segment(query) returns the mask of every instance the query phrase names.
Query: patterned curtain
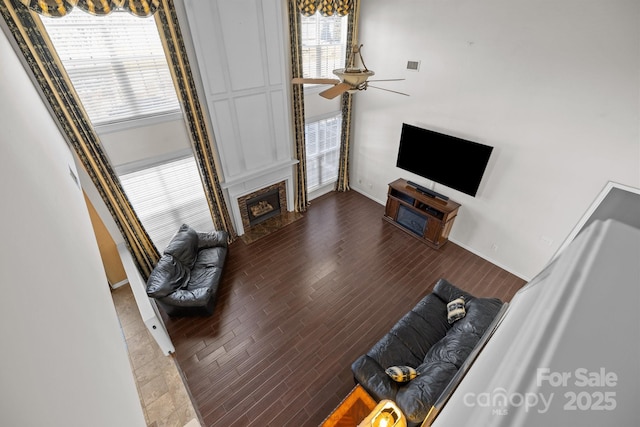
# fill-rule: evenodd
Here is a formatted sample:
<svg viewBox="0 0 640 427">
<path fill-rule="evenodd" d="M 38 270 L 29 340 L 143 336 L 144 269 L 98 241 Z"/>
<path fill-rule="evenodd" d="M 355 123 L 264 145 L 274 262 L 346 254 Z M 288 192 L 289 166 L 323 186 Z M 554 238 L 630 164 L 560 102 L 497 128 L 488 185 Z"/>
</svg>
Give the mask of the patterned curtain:
<svg viewBox="0 0 640 427">
<path fill-rule="evenodd" d="M 161 7 L 156 15 L 156 20 L 177 91 L 190 133 L 191 142 L 195 158 L 199 168 L 215 228 L 227 231 L 232 242 L 237 236 L 225 201 L 218 174 L 219 167 L 216 161 L 210 132 L 197 94 L 183 39 L 174 6 L 173 0 L 161 0 Z"/>
<path fill-rule="evenodd" d="M 349 182 L 350 146 L 351 110 L 352 112 L 352 94 L 348 93 L 342 95 L 341 103 L 342 117 L 340 154 L 338 166 L 338 176 L 335 188 L 336 191 L 346 192 L 350 190 Z"/>
<path fill-rule="evenodd" d="M 350 190 L 349 181 L 350 147 L 351 135 L 350 137 L 352 109 L 352 94 L 347 92 L 342 95 L 341 102 L 342 116 L 341 137 L 340 154 L 338 168 L 338 176 L 335 189 L 338 191 L 345 192 Z M 357 27 L 358 23 L 356 18 L 359 12 L 359 1 L 356 0 L 353 5 L 352 13 L 348 16 L 347 46 L 350 47 L 357 42 Z M 345 61 L 348 63 L 351 50 L 348 47 Z"/>
<path fill-rule="evenodd" d="M 295 208 L 297 212 L 302 212 L 306 211 L 308 206 L 306 154 L 305 135 L 305 127 L 304 94 L 302 85 L 294 84 L 292 88 L 293 120 L 296 158 L 299 162 L 296 168 L 296 185 Z M 291 0 L 288 7 L 292 69 L 292 78 L 303 77 L 302 64 L 302 52 L 301 25 L 300 12 L 293 0 Z"/>
<path fill-rule="evenodd" d="M 302 77 L 301 45 L 299 13 L 305 16 L 311 16 L 318 12 L 325 16 L 337 15 L 342 16 L 349 15 L 348 21 L 347 46 L 351 47 L 354 42 L 357 29 L 357 22 L 356 18 L 359 7 L 359 0 L 296 0 L 297 11 L 293 4 L 294 0 L 290 0 L 289 6 L 293 77 Z M 342 123 L 340 155 L 338 169 L 338 177 L 335 189 L 339 191 L 349 191 L 349 162 L 352 94 L 345 92 L 341 99 Z M 293 85 L 294 118 L 295 126 L 296 151 L 301 163 L 298 170 L 304 169 L 304 183 L 298 178 L 298 187 L 304 186 L 304 190 L 298 189 L 298 196 L 303 191 L 306 211 L 306 161 L 304 165 L 301 161 L 305 159 L 304 134 L 304 102 L 302 85 Z M 349 60 L 351 49 L 348 47 L 345 61 Z"/>
<path fill-rule="evenodd" d="M 120 230 L 142 275 L 147 278 L 159 258 L 158 252 L 138 218 L 116 176 L 93 128 L 81 105 L 75 91 L 51 45 L 41 21 L 17 0 L 0 0 L 0 11 L 54 113 L 66 136 L 103 199 Z"/>
</svg>

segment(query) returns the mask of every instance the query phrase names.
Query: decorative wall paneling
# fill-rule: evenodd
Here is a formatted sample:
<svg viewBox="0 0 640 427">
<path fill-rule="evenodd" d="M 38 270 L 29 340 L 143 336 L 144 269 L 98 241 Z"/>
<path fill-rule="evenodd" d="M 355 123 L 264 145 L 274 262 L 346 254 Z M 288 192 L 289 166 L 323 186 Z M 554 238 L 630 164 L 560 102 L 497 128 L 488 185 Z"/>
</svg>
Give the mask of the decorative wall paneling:
<svg viewBox="0 0 640 427">
<path fill-rule="evenodd" d="M 289 99 L 290 81 L 287 56 L 288 50 L 282 0 L 219 0 L 207 2 L 194 0 L 183 0 L 197 58 L 223 174 L 223 187 L 226 191 L 238 235 L 244 233 L 237 203 L 237 198 L 282 180 L 287 183 L 288 211 L 293 210 L 293 164 L 293 140 Z"/>
</svg>

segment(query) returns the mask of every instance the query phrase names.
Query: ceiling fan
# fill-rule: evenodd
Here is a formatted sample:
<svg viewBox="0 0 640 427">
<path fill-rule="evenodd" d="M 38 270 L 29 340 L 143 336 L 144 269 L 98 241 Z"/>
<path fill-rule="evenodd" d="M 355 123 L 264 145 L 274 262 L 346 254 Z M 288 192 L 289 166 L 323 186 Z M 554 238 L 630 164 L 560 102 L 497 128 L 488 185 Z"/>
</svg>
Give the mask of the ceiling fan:
<svg viewBox="0 0 640 427">
<path fill-rule="evenodd" d="M 356 91 L 366 90 L 369 87 L 408 96 L 408 94 L 375 86 L 369 84 L 369 82 L 394 81 L 400 81 L 405 79 L 368 80 L 375 74 L 372 70 L 367 69 L 362 57 L 361 51 L 362 45 L 354 44 L 351 51 L 347 67 L 333 70 L 333 73 L 340 79 L 314 78 L 293 78 L 292 84 L 332 84 L 333 86 L 319 93 L 323 98 L 332 99 L 346 92 L 354 93 Z M 356 54 L 358 56 L 363 68 L 356 68 L 355 63 Z"/>
</svg>

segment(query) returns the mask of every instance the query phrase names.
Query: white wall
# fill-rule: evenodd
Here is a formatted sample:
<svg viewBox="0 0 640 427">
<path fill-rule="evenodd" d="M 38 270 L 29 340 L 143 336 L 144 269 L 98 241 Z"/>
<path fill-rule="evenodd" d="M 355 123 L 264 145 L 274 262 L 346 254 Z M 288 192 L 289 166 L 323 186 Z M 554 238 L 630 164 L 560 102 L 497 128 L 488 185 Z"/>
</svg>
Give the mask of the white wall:
<svg viewBox="0 0 640 427">
<path fill-rule="evenodd" d="M 71 177 L 75 167 L 69 150 L 4 34 L 0 31 L 0 126 L 0 194 L 3 201 L 0 213 L 0 231 L 5 243 L 0 251 L 0 335 L 3 345 L 0 360 L 0 426 L 144 426 L 145 422 L 130 366 L 123 337 L 112 301 L 82 192 Z"/>
<path fill-rule="evenodd" d="M 352 186 L 384 204 L 388 183 L 401 176 L 430 187 L 431 182 L 394 167 L 402 121 L 467 138 L 496 147 L 476 199 L 437 184 L 435 188 L 463 205 L 452 231 L 451 239 L 525 278 L 533 276 L 548 260 L 608 180 L 640 187 L 639 99 L 640 87 L 640 3 L 635 0 L 556 0 L 540 1 L 520 0 L 448 1 L 434 0 L 362 1 L 360 37 L 367 66 L 376 71 L 376 78 L 407 78 L 404 82 L 387 82 L 384 87 L 410 93 L 410 98 L 371 89 L 355 96 Z M 407 60 L 421 60 L 420 72 L 405 71 Z M 454 167 L 456 159 L 442 159 Z"/>
</svg>

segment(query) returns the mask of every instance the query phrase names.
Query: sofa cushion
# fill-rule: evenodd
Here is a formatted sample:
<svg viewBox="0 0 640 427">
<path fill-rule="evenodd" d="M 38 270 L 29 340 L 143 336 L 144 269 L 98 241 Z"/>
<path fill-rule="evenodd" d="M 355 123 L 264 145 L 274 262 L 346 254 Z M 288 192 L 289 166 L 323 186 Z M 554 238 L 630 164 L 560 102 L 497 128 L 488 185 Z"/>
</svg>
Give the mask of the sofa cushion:
<svg viewBox="0 0 640 427">
<path fill-rule="evenodd" d="M 395 400 L 396 403 L 411 423 L 422 423 L 428 412 L 454 376 L 458 369 L 455 365 L 443 360 L 435 360 L 421 365 L 417 369 L 420 375 L 404 386 L 399 388 Z"/>
<path fill-rule="evenodd" d="M 223 267 L 225 260 L 227 251 L 227 247 L 211 247 L 209 248 L 203 249 L 198 252 L 193 268 L 204 267 Z"/>
<path fill-rule="evenodd" d="M 482 336 L 500 310 L 503 304 L 498 298 L 473 298 L 466 303 L 466 314 L 464 318 L 454 323 L 451 328 L 452 332 L 460 330 L 467 334 L 472 334 L 479 338 Z"/>
<path fill-rule="evenodd" d="M 473 298 L 467 304 L 466 316 L 456 322 L 443 338 L 431 348 L 425 357 L 424 363 L 428 363 L 440 360 L 446 361 L 460 368 L 464 362 L 472 351 L 500 309 L 502 304 L 498 299 L 478 298 Z"/>
<path fill-rule="evenodd" d="M 433 294 L 429 294 L 422 299 L 412 310 L 407 313 L 392 327 L 390 331 L 375 344 L 367 354 L 385 368 L 400 365 L 416 366 L 423 362 L 424 356 L 431 346 L 440 340 L 450 328 L 446 320 L 446 304 Z"/>
<path fill-rule="evenodd" d="M 165 303 L 180 307 L 196 307 L 206 305 L 210 299 L 214 297 L 217 292 L 222 271 L 222 267 L 195 267 L 191 272 L 191 276 L 189 281 L 185 286 L 159 300 Z"/>
<path fill-rule="evenodd" d="M 184 264 L 186 268 L 190 269 L 195 262 L 198 251 L 198 233 L 187 225 L 183 224 L 178 231 L 172 238 L 166 249 L 164 250 L 164 254 L 169 254 Z"/>
<path fill-rule="evenodd" d="M 185 268 L 183 264 L 175 259 L 172 255 L 166 255 L 162 256 L 148 278 L 146 291 L 148 296 L 154 298 L 160 298 L 168 295 L 186 284 L 190 277 L 189 270 Z"/>
<path fill-rule="evenodd" d="M 388 399 L 394 400 L 398 390 L 403 384 L 395 382 L 385 373 L 385 369 L 375 360 L 366 354 L 361 356 L 352 363 L 352 370 L 356 381 L 362 385 L 368 393 L 377 401 Z"/>
<path fill-rule="evenodd" d="M 399 336 L 390 332 L 382 337 L 371 349 L 371 350 L 366 354 L 379 363 L 378 364 L 385 369 L 391 366 L 407 365 L 412 366 L 418 366 L 422 361 L 422 357 L 412 350 L 412 342 L 406 339 L 408 336 Z"/>
<path fill-rule="evenodd" d="M 216 290 L 222 274 L 222 267 L 211 266 L 207 267 L 201 267 L 197 266 L 192 269 L 190 279 L 185 289 L 191 291 L 201 288 L 210 288 Z"/>
<path fill-rule="evenodd" d="M 214 294 L 213 290 L 209 287 L 198 287 L 200 288 L 188 289 L 179 289 L 163 298 L 160 298 L 159 301 L 172 306 L 183 307 L 199 307 L 205 305 Z"/>
<path fill-rule="evenodd" d="M 429 350 L 425 356 L 424 363 L 432 363 L 438 361 L 445 361 L 459 368 L 464 362 L 473 349 L 479 338 L 477 335 L 465 333 L 461 330 L 454 331 L 452 330 Z"/>
<path fill-rule="evenodd" d="M 446 302 L 442 300 L 434 294 L 429 294 L 417 303 L 415 307 L 411 311 L 421 319 L 417 324 L 423 332 L 421 339 L 425 341 L 421 345 L 423 349 L 420 356 L 423 357 L 431 346 L 446 334 L 452 326 L 447 321 Z"/>
<path fill-rule="evenodd" d="M 217 230 L 210 232 L 206 233 L 202 232 L 198 232 L 198 249 L 203 249 L 217 247 L 227 247 L 229 234 L 227 232 L 222 230 Z"/>
<path fill-rule="evenodd" d="M 468 302 L 475 297 L 467 292 L 460 289 L 450 283 L 445 279 L 439 279 L 434 286 L 433 293 L 442 299 L 446 303 L 447 303 L 457 298 L 462 297 Z"/>
<path fill-rule="evenodd" d="M 437 342 L 441 337 L 445 335 L 448 329 L 445 322 L 440 322 L 445 306 L 439 299 L 432 295 L 428 295 L 422 302 L 417 310 L 411 310 L 400 319 L 392 328 L 388 334 L 394 336 L 394 341 L 399 343 L 403 346 L 402 353 L 398 353 L 399 359 L 394 361 L 394 364 L 417 366 L 414 362 L 415 359 L 420 363 L 431 346 Z M 386 361 L 379 357 L 380 362 L 384 367 Z M 388 364 L 385 366 L 392 366 L 392 364 Z"/>
</svg>

